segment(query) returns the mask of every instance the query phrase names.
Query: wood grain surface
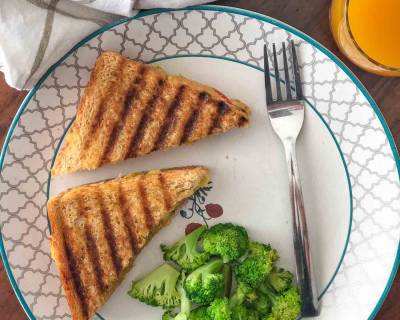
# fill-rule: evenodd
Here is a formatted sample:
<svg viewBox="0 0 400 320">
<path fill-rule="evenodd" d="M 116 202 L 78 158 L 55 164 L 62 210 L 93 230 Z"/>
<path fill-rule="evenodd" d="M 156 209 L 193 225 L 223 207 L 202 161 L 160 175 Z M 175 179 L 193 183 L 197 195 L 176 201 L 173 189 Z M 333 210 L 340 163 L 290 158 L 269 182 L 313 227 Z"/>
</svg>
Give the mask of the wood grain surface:
<svg viewBox="0 0 400 320">
<path fill-rule="evenodd" d="M 353 71 L 366 87 L 379 106 L 391 130 L 398 148 L 400 143 L 400 78 L 386 78 L 366 73 L 355 66 L 338 51 L 333 41 L 329 28 L 329 10 L 330 0 L 240 0 L 238 1 L 217 1 L 216 4 L 243 8 L 271 16 L 299 29 L 320 42 L 343 60 Z M 2 145 L 6 134 L 11 122 L 27 92 L 23 92 L 10 88 L 5 82 L 2 73 L 0 79 L 0 145 Z M 4 266 L 0 263 L 0 318 L 18 320 L 27 318 L 16 297 L 8 281 Z M 382 320 L 400 320 L 400 277 L 398 273 L 389 294 L 380 311 L 375 319 Z M 339 319 L 343 320 L 353 320 L 351 319 Z"/>
</svg>

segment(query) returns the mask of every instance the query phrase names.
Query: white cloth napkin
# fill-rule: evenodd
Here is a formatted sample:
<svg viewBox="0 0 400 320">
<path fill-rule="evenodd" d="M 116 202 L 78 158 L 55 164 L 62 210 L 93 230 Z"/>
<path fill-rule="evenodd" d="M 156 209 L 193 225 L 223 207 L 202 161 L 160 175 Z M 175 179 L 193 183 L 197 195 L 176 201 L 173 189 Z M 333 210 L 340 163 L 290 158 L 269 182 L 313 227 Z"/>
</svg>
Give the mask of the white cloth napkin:
<svg viewBox="0 0 400 320">
<path fill-rule="evenodd" d="M 61 57 L 80 40 L 103 25 L 126 16 L 131 16 L 135 14 L 141 9 L 160 7 L 174 8 L 209 2 L 211 0 L 0 0 L 0 69 L 5 75 L 5 79 L 9 85 L 18 89 L 31 89 L 47 69 Z"/>
</svg>

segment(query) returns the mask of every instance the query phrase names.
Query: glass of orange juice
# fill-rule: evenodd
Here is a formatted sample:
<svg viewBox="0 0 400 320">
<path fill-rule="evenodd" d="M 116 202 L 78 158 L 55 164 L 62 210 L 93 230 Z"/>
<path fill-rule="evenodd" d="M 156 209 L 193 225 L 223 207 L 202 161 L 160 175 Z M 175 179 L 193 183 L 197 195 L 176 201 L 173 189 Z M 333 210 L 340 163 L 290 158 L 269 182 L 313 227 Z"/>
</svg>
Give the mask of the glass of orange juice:
<svg viewBox="0 0 400 320">
<path fill-rule="evenodd" d="M 331 30 L 340 50 L 351 60 L 356 64 L 367 71 L 386 76 L 400 76 L 400 0 L 333 0 L 331 5 L 330 18 Z"/>
</svg>

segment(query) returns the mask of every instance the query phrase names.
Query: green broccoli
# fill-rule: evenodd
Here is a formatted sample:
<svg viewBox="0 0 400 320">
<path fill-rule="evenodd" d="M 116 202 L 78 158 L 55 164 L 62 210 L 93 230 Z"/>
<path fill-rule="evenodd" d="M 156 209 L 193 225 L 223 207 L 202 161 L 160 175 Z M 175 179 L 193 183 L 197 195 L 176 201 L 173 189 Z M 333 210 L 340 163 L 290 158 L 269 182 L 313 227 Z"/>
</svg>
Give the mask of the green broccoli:
<svg viewBox="0 0 400 320">
<path fill-rule="evenodd" d="M 163 320 L 174 320 L 174 317 L 170 311 L 167 311 L 163 314 L 162 319 Z"/>
<path fill-rule="evenodd" d="M 182 272 L 178 286 L 178 291 L 180 295 L 181 304 L 180 307 L 180 312 L 176 315 L 172 315 L 174 314 L 170 311 L 165 312 L 163 316 L 162 320 L 188 320 L 191 312 L 191 306 L 192 308 L 191 302 L 188 298 L 185 290 L 183 286 L 186 277 L 184 273 Z"/>
<path fill-rule="evenodd" d="M 255 310 L 257 314 L 261 315 L 265 315 L 269 313 L 271 308 L 271 303 L 269 299 L 266 295 L 259 291 L 252 288 L 248 285 L 244 283 L 238 283 L 236 290 L 230 300 L 230 306 L 232 310 L 236 310 L 238 307 L 243 306 L 249 307 L 251 309 Z"/>
<path fill-rule="evenodd" d="M 184 314 L 182 314 L 180 313 L 175 316 L 173 315 L 171 311 L 167 311 L 163 314 L 162 319 L 163 320 L 188 320 L 187 316 Z"/>
<path fill-rule="evenodd" d="M 169 261 L 173 261 L 179 266 L 186 271 L 192 271 L 202 265 L 206 263 L 210 258 L 209 253 L 203 252 L 198 251 L 198 243 L 201 236 L 204 232 L 207 227 L 203 226 L 192 232 L 188 235 L 171 246 L 161 245 L 161 249 L 164 254 L 164 260 Z"/>
<path fill-rule="evenodd" d="M 268 315 L 271 311 L 271 301 L 269 297 L 260 291 L 258 289 L 257 292 L 256 299 L 253 301 L 252 306 L 258 313 L 261 316 Z"/>
<path fill-rule="evenodd" d="M 166 311 L 161 320 L 296 320 L 300 314 L 301 308 L 301 298 L 297 289 L 292 287 L 293 274 L 288 271 L 274 266 L 275 262 L 279 259 L 278 253 L 271 246 L 249 240 L 246 230 L 242 227 L 228 223 L 216 225 L 207 230 L 202 226 L 171 246 L 161 245 L 165 260 L 175 264 L 164 263 L 140 280 L 133 282 L 128 294 L 132 297 L 150 305 L 163 307 Z M 236 288 L 234 293 L 231 297 L 232 275 L 232 268 L 236 279 Z M 192 302 L 200 305 L 192 311 Z M 181 270 L 181 274 L 176 270 L 175 266 Z"/>
<path fill-rule="evenodd" d="M 222 273 L 222 269 L 224 265 L 222 259 L 214 259 L 192 272 L 186 279 L 184 286 L 189 297 L 191 301 L 200 304 L 206 304 L 210 303 L 217 297 L 221 297 L 224 289 L 224 276 Z"/>
<path fill-rule="evenodd" d="M 243 227 L 231 224 L 232 223 L 226 223 L 224 224 L 219 224 L 215 225 L 206 231 L 204 236 L 203 242 L 203 246 L 204 250 L 212 255 L 216 255 L 222 257 L 224 264 L 235 260 L 241 257 L 247 250 L 249 241 L 247 231 Z"/>
<path fill-rule="evenodd" d="M 210 318 L 214 320 L 231 320 L 232 314 L 231 310 L 229 306 L 229 301 L 226 297 L 224 298 L 219 298 L 215 299 L 207 309 L 207 312 Z"/>
<path fill-rule="evenodd" d="M 263 244 L 256 242 L 250 242 L 248 254 L 244 260 L 238 264 L 235 268 L 235 274 L 238 282 L 243 282 L 255 288 L 266 279 L 267 275 L 272 271 L 273 265 L 279 258 L 277 251 L 273 249 L 268 245 Z"/>
<path fill-rule="evenodd" d="M 167 311 L 163 314 L 162 319 L 163 320 L 186 320 L 190 319 L 188 316 L 182 313 L 180 313 L 174 316 L 171 311 Z"/>
<path fill-rule="evenodd" d="M 159 267 L 140 280 L 132 283 L 132 286 L 128 293 L 131 297 L 139 300 L 149 305 L 160 306 L 166 309 L 172 308 L 178 306 L 180 302 L 180 294 L 177 289 L 178 281 L 180 274 L 176 269 L 167 264 L 164 264 Z"/>
<path fill-rule="evenodd" d="M 259 318 L 259 316 L 256 310 L 253 310 L 248 308 L 243 305 L 239 305 L 230 310 L 232 311 L 232 320 L 258 320 Z"/>
<path fill-rule="evenodd" d="M 299 317 L 301 310 L 301 298 L 298 290 L 293 287 L 286 291 L 278 295 L 273 289 L 266 286 L 262 286 L 262 290 L 266 293 L 271 300 L 272 303 L 271 314 L 263 320 L 295 320 Z"/>
<path fill-rule="evenodd" d="M 267 279 L 267 280 L 272 287 L 273 287 L 276 292 L 280 293 L 284 291 L 285 291 L 291 287 L 293 279 L 293 275 L 292 273 L 281 268 L 277 269 L 278 268 L 273 268 L 273 270 L 268 274 Z"/>
<path fill-rule="evenodd" d="M 208 314 L 207 310 L 207 306 L 202 306 L 192 310 L 192 312 L 190 314 L 189 320 L 212 320 Z"/>
<path fill-rule="evenodd" d="M 251 287 L 244 283 L 238 283 L 238 284 L 234 293 L 230 299 L 230 307 L 233 308 L 237 306 L 244 304 L 242 303 L 252 304 L 256 299 L 257 298 L 255 290 L 251 288 Z"/>
</svg>

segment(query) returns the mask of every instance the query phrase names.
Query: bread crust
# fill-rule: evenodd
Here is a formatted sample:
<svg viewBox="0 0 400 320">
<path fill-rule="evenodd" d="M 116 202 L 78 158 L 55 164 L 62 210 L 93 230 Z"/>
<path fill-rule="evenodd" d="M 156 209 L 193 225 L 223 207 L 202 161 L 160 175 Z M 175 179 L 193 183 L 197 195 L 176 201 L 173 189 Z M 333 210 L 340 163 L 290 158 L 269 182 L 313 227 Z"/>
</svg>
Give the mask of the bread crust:
<svg viewBox="0 0 400 320">
<path fill-rule="evenodd" d="M 169 221 L 175 209 L 201 186 L 208 181 L 208 170 L 201 166 L 192 166 L 132 174 L 107 181 L 80 186 L 69 190 L 51 198 L 48 202 L 48 215 L 51 227 L 51 252 L 58 268 L 62 285 L 74 320 L 89 320 L 99 307 L 103 305 L 132 266 L 135 258 L 153 235 Z"/>
<path fill-rule="evenodd" d="M 169 75 L 159 67 L 145 64 L 125 58 L 116 52 L 105 52 L 97 60 L 89 81 L 79 105 L 76 118 L 65 138 L 65 142 L 51 171 L 54 176 L 82 170 L 92 170 L 109 163 L 114 163 L 128 158 L 141 156 L 157 150 L 164 150 L 188 143 L 193 143 L 207 136 L 218 134 L 236 127 L 247 127 L 249 122 L 250 109 L 240 101 L 230 99 L 216 89 L 188 79 L 179 75 Z"/>
</svg>

